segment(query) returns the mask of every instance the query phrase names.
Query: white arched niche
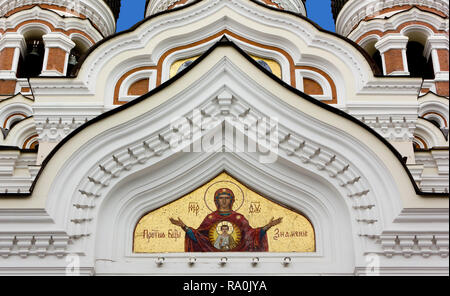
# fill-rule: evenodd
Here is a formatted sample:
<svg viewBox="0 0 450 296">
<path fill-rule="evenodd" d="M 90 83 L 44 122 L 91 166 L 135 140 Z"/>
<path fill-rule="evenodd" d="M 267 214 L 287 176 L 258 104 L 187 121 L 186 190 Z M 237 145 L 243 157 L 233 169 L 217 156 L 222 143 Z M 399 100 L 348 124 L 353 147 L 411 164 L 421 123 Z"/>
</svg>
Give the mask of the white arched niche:
<svg viewBox="0 0 450 296">
<path fill-rule="evenodd" d="M 110 191 L 100 209 L 96 227 L 95 250 L 96 274 L 124 273 L 141 274 L 221 274 L 225 272 L 236 274 L 311 274 L 353 273 L 355 266 L 355 242 L 354 231 L 347 206 L 341 194 L 327 181 L 300 167 L 296 167 L 282 159 L 269 166 L 262 166 L 254 156 L 242 153 L 209 153 L 180 153 L 133 174 L 122 180 Z M 314 226 L 316 237 L 316 253 L 203 253 L 133 254 L 133 238 L 135 226 L 144 215 L 186 195 L 224 171 L 271 200 L 288 206 L 305 215 Z M 229 259 L 225 267 L 221 265 L 219 260 L 225 256 Z M 253 266 L 251 260 L 255 257 L 259 258 L 259 267 Z M 196 258 L 196 263 L 192 267 L 189 263 L 191 258 Z M 288 266 L 284 264 L 286 257 L 292 260 Z M 164 258 L 164 264 L 158 265 L 159 258 Z"/>
<path fill-rule="evenodd" d="M 343 124 L 328 124 L 305 111 L 286 103 L 283 98 L 291 97 L 303 103 L 317 105 L 316 101 L 285 87 L 269 77 L 230 45 L 222 45 L 197 62 L 196 66 L 164 88 L 135 101 L 134 105 L 125 107 L 85 128 L 82 135 L 90 140 L 73 149 L 69 143 L 80 142 L 77 134 L 63 147 L 71 152 L 67 157 L 56 157 L 54 164 L 61 158 L 61 165 L 48 190 L 46 209 L 57 225 L 66 231 L 72 239 L 71 251 L 82 254 L 87 268 L 95 266 L 97 274 L 153 274 L 190 272 L 198 274 L 232 272 L 248 272 L 264 274 L 350 274 L 356 268 L 365 266 L 364 253 L 374 243 L 372 239 L 391 223 L 401 210 L 400 189 L 387 165 L 377 155 L 371 146 L 361 140 L 361 133 L 356 136 L 342 129 Z M 142 215 L 179 198 L 205 183 L 224 170 L 251 188 L 256 188 L 261 195 L 287 205 L 305 214 L 311 221 L 317 232 L 317 251 L 314 255 L 290 254 L 258 254 L 265 263 L 253 270 L 249 262 L 256 254 L 237 254 L 224 269 L 218 269 L 218 261 L 222 256 L 207 254 L 199 256 L 196 270 L 186 267 L 191 254 L 174 254 L 160 267 L 154 262 L 161 256 L 136 256 L 130 252 L 132 246 L 131 239 L 136 223 Z M 173 118 L 188 118 L 196 108 L 202 114 L 216 114 L 220 121 L 205 137 L 235 123 L 224 115 L 242 116 L 250 118 L 279 118 L 279 137 L 275 138 L 277 160 L 270 164 L 259 163 L 257 155 L 236 152 L 198 153 L 180 153 L 167 148 L 167 141 L 176 130 L 171 126 Z M 235 144 L 226 140 L 219 151 L 232 151 Z M 165 99 L 155 109 L 147 106 L 158 96 Z M 356 125 L 358 121 L 351 122 L 339 115 L 339 122 Z M 286 267 L 281 261 L 290 256 L 293 262 Z M 316 107 L 321 114 L 330 115 L 332 111 Z M 360 132 L 375 139 L 375 135 L 361 128 Z M 173 92 L 178 84 L 184 86 L 181 92 Z M 128 118 L 120 124 L 119 117 Z M 257 141 L 250 135 L 248 140 Z"/>
</svg>

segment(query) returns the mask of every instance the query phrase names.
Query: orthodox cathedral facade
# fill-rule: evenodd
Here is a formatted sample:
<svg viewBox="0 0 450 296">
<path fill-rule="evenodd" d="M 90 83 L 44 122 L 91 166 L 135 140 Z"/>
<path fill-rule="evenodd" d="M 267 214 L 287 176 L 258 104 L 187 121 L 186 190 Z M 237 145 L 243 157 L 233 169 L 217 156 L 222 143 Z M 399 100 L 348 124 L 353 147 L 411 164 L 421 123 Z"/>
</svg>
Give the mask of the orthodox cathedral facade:
<svg viewBox="0 0 450 296">
<path fill-rule="evenodd" d="M 331 0 L 337 33 L 326 31 L 307 18 L 305 0 L 147 0 L 145 19 L 126 31 L 115 34 L 121 0 L 0 0 L 0 274 L 163 275 L 209 274 L 260 275 L 449 275 L 449 196 L 449 3 L 443 0 Z"/>
</svg>

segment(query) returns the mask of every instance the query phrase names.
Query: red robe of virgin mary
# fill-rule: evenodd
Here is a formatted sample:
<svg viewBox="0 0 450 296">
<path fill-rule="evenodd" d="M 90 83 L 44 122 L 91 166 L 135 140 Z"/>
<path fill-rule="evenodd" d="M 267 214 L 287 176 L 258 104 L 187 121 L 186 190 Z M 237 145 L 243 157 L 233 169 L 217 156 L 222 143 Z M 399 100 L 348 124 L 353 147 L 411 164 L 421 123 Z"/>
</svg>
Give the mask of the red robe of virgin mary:
<svg viewBox="0 0 450 296">
<path fill-rule="evenodd" d="M 230 250 L 230 252 L 268 252 L 268 244 L 267 235 L 263 228 L 258 228 L 255 229 L 250 226 L 248 220 L 243 215 L 233 211 L 229 214 L 225 215 L 217 211 L 208 215 L 204 220 L 198 229 L 189 228 L 186 233 L 185 246 L 185 252 L 222 252 L 214 247 L 214 242 L 210 241 L 209 235 L 211 227 L 216 227 L 217 223 L 224 221 L 230 222 L 241 231 L 241 238 L 236 247 Z"/>
</svg>

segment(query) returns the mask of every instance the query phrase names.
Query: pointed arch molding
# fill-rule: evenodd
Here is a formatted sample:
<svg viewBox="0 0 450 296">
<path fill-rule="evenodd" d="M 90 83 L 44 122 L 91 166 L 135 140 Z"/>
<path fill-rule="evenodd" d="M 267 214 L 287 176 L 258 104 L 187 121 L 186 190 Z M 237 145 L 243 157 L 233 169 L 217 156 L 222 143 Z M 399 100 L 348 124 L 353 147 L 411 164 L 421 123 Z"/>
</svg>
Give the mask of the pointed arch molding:
<svg viewBox="0 0 450 296">
<path fill-rule="evenodd" d="M 381 188 L 373 188 L 357 166 L 341 154 L 338 147 L 332 149 L 308 136 L 295 132 L 316 128 L 318 123 L 307 116 L 296 119 L 293 113 L 289 115 L 290 119 L 299 123 L 308 120 L 309 124 L 293 128 L 280 124 L 276 145 L 278 149 L 276 162 L 266 166 L 259 162 L 260 155 L 249 153 L 234 153 L 236 142 L 226 137 L 212 151 L 231 151 L 227 153 L 186 153 L 173 151 L 169 144 L 175 133 L 170 118 L 186 118 L 191 122 L 206 120 L 211 116 L 220 119 L 202 138 L 208 138 L 221 133 L 223 128 L 232 126 L 249 141 L 255 141 L 250 132 L 240 129 L 231 117 L 243 117 L 255 123 L 250 130 L 269 116 L 270 109 L 277 110 L 274 104 L 275 99 L 246 75 L 228 58 L 222 57 L 207 75 L 201 77 L 184 92 L 152 111 L 124 126 L 113 128 L 115 136 L 109 133 L 101 135 L 95 142 L 107 140 L 110 147 L 120 134 L 124 136 L 132 130 L 147 131 L 131 140 L 122 137 L 121 144 L 100 157 L 94 156 L 99 160 L 84 172 L 80 182 L 73 187 L 66 183 L 71 189 L 71 198 L 63 203 L 56 200 L 62 190 L 67 191 L 68 187 L 62 188 L 56 183 L 48 204 L 56 207 L 47 209 L 58 220 L 60 213 L 66 213 L 61 218 L 72 240 L 89 245 L 95 239 L 96 250 L 102 250 L 94 256 L 118 262 L 120 269 L 126 257 L 136 260 L 156 260 L 157 255 L 132 254 L 132 234 L 137 221 L 146 213 L 185 195 L 222 171 L 226 171 L 251 187 L 258 189 L 273 200 L 299 210 L 307 215 L 317 229 L 317 252 L 311 255 L 297 254 L 258 254 L 264 261 L 276 260 L 271 271 L 287 272 L 280 263 L 288 255 L 296 262 L 312 257 L 321 262 L 322 268 L 352 272 L 356 258 L 344 256 L 330 264 L 325 262 L 353 248 L 361 249 L 362 240 L 380 235 L 384 218 L 380 214 L 381 206 L 375 198 Z M 168 261 L 182 266 L 190 254 L 164 254 Z M 288 113 L 272 115 L 282 118 L 293 111 L 285 105 L 282 112 Z M 196 107 L 203 118 L 194 120 L 192 111 Z M 208 255 L 196 255 L 201 260 L 212 262 Z M 107 271 L 109 267 L 99 264 L 97 272 Z M 339 229 L 351 230 L 338 239 Z M 389 202 L 390 210 L 399 208 L 399 204 Z M 163 272 L 178 272 L 183 269 L 169 268 Z M 230 259 L 239 260 L 239 255 L 230 255 Z M 189 143 L 195 144 L 198 140 L 189 138 Z M 344 237 L 353 243 L 346 245 Z M 205 272 L 201 267 L 193 272 Z M 98 145 L 91 143 L 89 150 Z M 295 270 L 299 273 L 304 266 Z M 113 226 L 114 232 L 108 231 Z M 361 250 L 355 253 L 362 254 Z"/>
<path fill-rule="evenodd" d="M 258 254 L 271 267 L 263 270 L 280 273 L 333 272 L 353 272 L 356 266 L 365 266 L 364 254 L 380 248 L 374 239 L 379 237 L 385 229 L 396 229 L 393 222 L 404 207 L 440 207 L 447 201 L 439 199 L 424 200 L 417 196 L 406 171 L 399 160 L 380 138 L 357 121 L 292 89 L 267 75 L 263 75 L 257 63 L 230 42 L 222 41 L 193 63 L 192 68 L 149 94 L 95 119 L 64 140 L 47 160 L 34 187 L 31 199 L 14 201 L 27 207 L 29 200 L 38 208 L 43 206 L 57 228 L 66 231 L 72 244 L 66 245 L 67 253 L 83 254 L 87 266 L 95 261 L 97 273 L 134 271 L 134 264 L 140 264 L 142 273 L 179 273 L 190 254 L 165 255 L 173 266 L 163 269 L 147 264 L 157 258 L 150 255 L 139 256 L 131 252 L 133 229 L 142 215 L 185 195 L 222 171 L 226 171 L 249 187 L 258 189 L 262 195 L 305 213 L 311 220 L 317 232 L 317 252 L 308 256 L 301 254 Z M 175 133 L 181 131 L 172 125 L 174 119 L 184 119 L 195 124 L 193 109 L 204 118 L 213 117 L 219 119 L 200 137 L 187 138 L 187 143 L 194 145 L 203 139 L 216 135 L 224 140 L 212 148 L 215 153 L 187 153 L 174 151 L 169 145 Z M 235 127 L 236 134 L 248 142 L 256 141 L 252 132 L 255 123 L 270 118 L 278 118 L 278 136 L 272 140 L 270 150 L 276 157 L 273 163 L 265 164 L 260 161 L 260 153 L 236 152 L 237 143 L 219 132 L 228 127 Z M 290 269 L 280 263 L 287 255 L 295 262 L 303 262 Z M 249 119 L 248 129 L 238 126 L 232 116 Z M 250 272 L 249 268 L 230 264 L 227 270 L 231 272 Z M 217 263 L 215 256 L 199 255 L 199 260 L 211 264 Z M 193 272 L 205 273 L 209 266 L 202 265 Z M 246 255 L 236 254 L 232 260 L 246 260 Z"/>
<path fill-rule="evenodd" d="M 441 17 L 419 9 L 416 6 L 406 11 L 402 11 L 389 17 L 389 24 L 386 24 L 386 20 L 375 18 L 359 24 L 358 27 L 351 31 L 348 37 L 353 40 L 359 37 L 357 43 L 364 38 L 364 35 L 368 35 L 372 33 L 379 35 L 379 34 L 384 35 L 390 33 L 399 33 L 403 31 L 408 27 L 415 24 L 423 27 L 431 36 L 434 32 L 435 34 L 445 34 L 448 26 L 448 19 Z"/>
<path fill-rule="evenodd" d="M 89 30 L 95 26 L 99 32 L 105 36 L 113 34 L 116 27 L 116 23 L 110 9 L 104 1 L 85 1 L 83 0 L 78 3 L 68 3 L 64 1 L 56 0 L 43 0 L 35 1 L 32 3 L 23 3 L 23 1 L 14 1 L 2 0 L 0 3 L 0 16 L 13 17 L 24 12 L 29 12 L 37 9 L 41 10 L 40 14 L 53 13 L 56 15 L 58 14 L 50 9 L 62 10 L 77 11 L 81 14 L 79 17 L 67 17 L 68 20 L 63 20 L 63 22 L 68 22 L 72 24 L 77 22 Z M 86 18 L 90 19 L 92 23 L 86 19 Z M 61 23 L 61 20 L 56 22 L 57 23 Z M 96 33 L 94 37 L 100 33 Z"/>
<path fill-rule="evenodd" d="M 298 164 L 328 180 L 333 180 L 341 195 L 346 197 L 352 206 L 355 217 L 360 226 L 358 235 L 372 237 L 377 235 L 377 223 L 380 219 L 369 185 L 360 171 L 339 153 L 304 137 L 284 126 L 278 125 L 278 136 L 274 144 L 279 150 L 279 157 Z M 149 135 L 125 146 L 102 159 L 97 166 L 92 168 L 78 188 L 70 217 L 72 234 L 74 238 L 90 236 L 88 224 L 94 220 L 90 210 L 93 205 L 89 202 L 105 198 L 110 189 L 119 181 L 129 175 L 156 161 L 168 158 L 175 154 L 170 144 L 173 139 L 181 136 L 170 123 L 155 133 Z M 247 141 L 257 142 L 255 138 L 248 137 L 248 134 L 256 134 L 257 125 L 271 120 L 266 115 L 233 91 L 239 87 L 226 87 L 218 85 L 216 91 L 220 92 L 218 96 L 210 95 L 210 100 L 199 106 L 198 114 L 202 118 L 194 118 L 195 113 L 191 110 L 176 117 L 185 118 L 189 122 L 208 122 L 209 118 L 214 117 L 217 121 L 214 126 L 210 127 L 211 133 L 222 133 L 222 129 L 234 130 L 247 137 Z M 236 125 L 233 118 L 239 118 L 253 122 L 247 131 Z M 222 143 L 225 151 L 237 151 L 233 145 L 233 140 L 225 137 Z M 209 81 L 210 89 L 214 84 L 213 80 L 223 80 L 212 75 Z M 202 138 L 213 138 L 213 134 L 205 134 Z M 224 59 L 222 67 L 227 68 L 228 61 Z M 221 101 L 221 96 L 229 97 L 230 100 Z M 194 138 L 189 138 L 189 144 L 196 142 Z M 221 147 L 215 147 L 214 151 L 222 151 Z M 260 93 L 251 95 L 255 97 L 261 97 Z M 241 84 L 241 91 L 245 91 Z"/>
<path fill-rule="evenodd" d="M 156 80 L 151 84 L 153 89 L 169 79 L 169 70 L 172 64 L 177 60 L 184 58 L 190 58 L 200 53 L 204 53 L 210 46 L 218 41 L 224 36 L 232 40 L 245 50 L 254 54 L 259 54 L 266 57 L 270 57 L 277 61 L 281 66 L 282 70 L 282 80 L 295 88 L 302 89 L 301 85 L 303 84 L 302 79 L 307 76 L 311 78 L 315 81 L 327 81 L 320 84 L 323 86 L 328 86 L 326 96 L 321 97 L 317 96 L 325 103 L 338 104 L 338 97 L 336 84 L 330 76 L 324 71 L 314 66 L 297 66 L 290 54 L 284 50 L 276 46 L 271 46 L 252 41 L 237 34 L 227 29 L 224 29 L 204 39 L 185 45 L 169 49 L 160 56 L 156 66 L 138 67 L 127 72 L 120 77 L 117 82 L 114 91 L 113 103 L 116 105 L 125 104 L 128 100 L 123 100 L 123 96 L 120 95 L 122 90 L 127 90 L 126 81 L 132 77 L 137 72 L 141 75 L 148 75 L 144 77 Z M 315 74 L 309 76 L 305 73 L 301 73 L 301 71 L 308 71 Z M 301 80 L 299 84 L 297 80 Z M 150 75 L 149 71 L 152 71 Z"/>
<path fill-rule="evenodd" d="M 22 35 L 33 28 L 38 27 L 43 31 L 47 33 L 54 32 L 61 32 L 69 36 L 74 34 L 78 34 L 89 40 L 93 44 L 100 41 L 103 37 L 92 24 L 91 22 L 72 17 L 66 18 L 61 18 L 61 16 L 55 12 L 50 10 L 40 8 L 38 5 L 33 7 L 16 13 L 8 17 L 8 22 L 2 23 L 0 26 L 0 33 L 18 32 Z M 35 18 L 34 19 L 30 21 L 31 18 Z"/>
<path fill-rule="evenodd" d="M 410 11 L 427 12 L 429 16 L 440 17 L 444 17 L 448 15 L 449 7 L 445 0 L 429 1 L 419 1 L 422 3 L 413 3 L 413 5 L 395 5 L 391 2 L 386 1 L 381 3 L 376 0 L 370 0 L 368 1 L 357 1 L 349 2 L 340 13 L 336 21 L 337 32 L 345 36 L 352 34 L 356 28 L 364 26 L 364 20 L 372 21 L 377 20 L 375 11 L 377 11 L 379 15 L 385 13 L 387 8 L 388 9 L 398 6 L 400 12 L 394 12 L 394 16 L 398 16 L 402 12 L 406 10 Z"/>
<path fill-rule="evenodd" d="M 106 39 L 93 47 L 88 55 L 80 64 L 77 78 L 71 80 L 72 89 L 64 89 L 63 84 L 56 86 L 43 79 L 34 79 L 32 82 L 37 95 L 42 96 L 53 96 L 56 92 L 68 91 L 72 94 L 95 94 L 99 98 L 103 98 L 108 107 L 113 105 L 114 91 L 110 86 L 115 85 L 123 74 L 138 67 L 157 67 L 163 55 L 171 49 L 203 40 L 223 30 L 227 30 L 249 40 L 284 50 L 293 60 L 295 66 L 315 66 L 328 74 L 337 87 L 337 96 L 343 100 L 354 95 L 370 95 L 383 93 L 407 95 L 416 95 L 421 82 L 414 80 L 407 80 L 393 77 L 382 79 L 374 76 L 371 61 L 360 48 L 337 36 L 320 30 L 308 21 L 290 13 L 270 9 L 249 1 L 235 0 L 212 0 L 197 2 L 179 9 L 150 17 L 132 29 Z M 256 46 L 246 45 L 243 41 L 241 45 L 245 49 L 257 50 Z M 278 54 L 277 61 L 285 59 L 288 65 L 285 55 Z M 205 52 L 208 46 L 203 46 L 201 51 L 194 53 L 197 55 Z M 288 76 L 288 70 L 285 77 L 295 84 L 296 80 Z M 182 33 L 176 28 L 184 27 Z M 260 49 L 263 56 L 266 52 Z M 195 46 L 194 51 L 200 49 Z M 161 82 L 165 81 L 162 77 Z"/>
</svg>

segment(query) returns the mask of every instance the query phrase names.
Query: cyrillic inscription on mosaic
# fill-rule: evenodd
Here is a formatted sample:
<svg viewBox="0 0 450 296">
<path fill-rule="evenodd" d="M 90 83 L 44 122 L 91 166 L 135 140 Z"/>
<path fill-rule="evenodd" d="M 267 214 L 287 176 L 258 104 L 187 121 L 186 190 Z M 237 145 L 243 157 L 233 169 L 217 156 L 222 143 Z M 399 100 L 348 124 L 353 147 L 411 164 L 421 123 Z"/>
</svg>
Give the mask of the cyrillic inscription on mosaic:
<svg viewBox="0 0 450 296">
<path fill-rule="evenodd" d="M 139 222 L 134 233 L 134 253 L 170 253 L 193 252 L 315 252 L 315 233 L 311 222 L 303 215 L 267 199 L 242 184 L 226 173 L 223 173 L 193 192 L 171 203 L 144 216 Z"/>
</svg>

